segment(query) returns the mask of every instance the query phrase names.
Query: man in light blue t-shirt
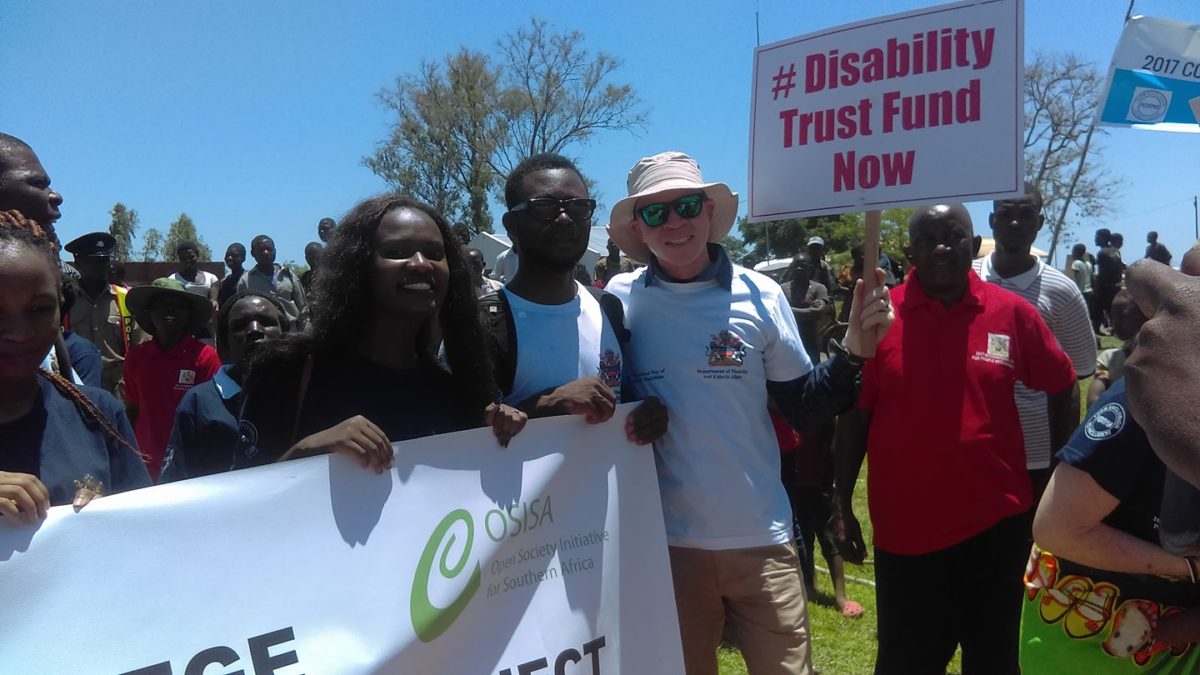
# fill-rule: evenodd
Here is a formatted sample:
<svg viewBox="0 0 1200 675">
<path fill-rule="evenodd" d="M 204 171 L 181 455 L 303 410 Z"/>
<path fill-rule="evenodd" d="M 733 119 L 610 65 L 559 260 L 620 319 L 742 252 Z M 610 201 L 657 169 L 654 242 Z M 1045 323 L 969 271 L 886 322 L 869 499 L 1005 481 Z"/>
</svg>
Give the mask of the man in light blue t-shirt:
<svg viewBox="0 0 1200 675">
<path fill-rule="evenodd" d="M 621 400 L 622 348 L 617 336 L 623 333 L 623 325 L 613 325 L 594 293 L 574 280 L 574 270 L 587 247 L 595 201 L 589 198 L 585 180 L 571 160 L 556 154 L 539 154 L 523 160 L 506 179 L 505 196 L 509 209 L 502 218 L 519 260 L 516 274 L 504 288 L 481 297 L 484 324 L 489 328 L 500 386 L 506 402 L 527 412 L 532 417 L 571 414 L 584 415 L 591 424 L 606 421 L 614 414 L 616 403 Z M 645 402 L 630 414 L 625 427 L 630 440 L 642 444 L 652 442 L 666 430 L 667 412 L 656 400 Z"/>
<path fill-rule="evenodd" d="M 835 347 L 833 357 L 815 367 L 809 360 L 781 286 L 767 277 L 731 263 L 718 242 L 730 231 L 737 212 L 737 197 L 724 183 L 704 181 L 696 162 L 683 153 L 669 152 L 641 159 L 628 174 L 628 196 L 612 207 L 608 234 L 628 256 L 650 267 L 613 277 L 607 289 L 622 300 L 630 339 L 625 348 L 626 394 L 659 397 L 671 411 L 672 422 L 655 449 L 685 662 L 689 675 L 716 675 L 716 648 L 727 622 L 752 674 L 811 672 L 805 592 L 792 536 L 792 515 L 780 477 L 780 454 L 768 412 L 768 394 L 794 427 L 801 429 L 825 422 L 854 403 L 856 378 L 864 357 L 891 325 L 890 303 L 878 269 L 879 288 L 868 294 L 858 285 L 845 345 Z"/>
</svg>

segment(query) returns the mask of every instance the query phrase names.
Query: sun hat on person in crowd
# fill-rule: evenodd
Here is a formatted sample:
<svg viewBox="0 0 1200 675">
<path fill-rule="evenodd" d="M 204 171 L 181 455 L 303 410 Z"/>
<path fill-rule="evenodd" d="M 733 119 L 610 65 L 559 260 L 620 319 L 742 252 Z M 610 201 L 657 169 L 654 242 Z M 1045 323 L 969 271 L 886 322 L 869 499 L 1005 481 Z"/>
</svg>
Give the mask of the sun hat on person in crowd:
<svg viewBox="0 0 1200 675">
<path fill-rule="evenodd" d="M 153 335 L 155 330 L 150 317 L 149 309 L 157 298 L 168 296 L 184 299 L 191 305 L 191 330 L 193 334 L 207 326 L 212 314 L 212 304 L 207 298 L 187 291 L 183 284 L 173 279 L 164 277 L 156 279 L 149 285 L 137 286 L 129 290 L 126 300 L 127 307 L 136 322 L 146 333 Z"/>
<path fill-rule="evenodd" d="M 636 217 L 634 206 L 640 198 L 667 191 L 681 189 L 692 189 L 703 191 L 707 199 L 714 203 L 708 242 L 719 242 L 728 234 L 734 222 L 738 208 L 738 197 L 725 183 L 704 181 L 696 161 L 682 152 L 669 151 L 640 159 L 630 170 L 627 181 L 628 196 L 620 200 L 612 207 L 607 230 L 613 240 L 626 255 L 639 262 L 648 263 L 651 256 L 650 250 L 631 227 Z"/>
<path fill-rule="evenodd" d="M 806 247 L 810 247 L 815 244 L 824 247 L 825 244 L 823 239 L 819 236 L 812 236 L 807 242 Z"/>
</svg>

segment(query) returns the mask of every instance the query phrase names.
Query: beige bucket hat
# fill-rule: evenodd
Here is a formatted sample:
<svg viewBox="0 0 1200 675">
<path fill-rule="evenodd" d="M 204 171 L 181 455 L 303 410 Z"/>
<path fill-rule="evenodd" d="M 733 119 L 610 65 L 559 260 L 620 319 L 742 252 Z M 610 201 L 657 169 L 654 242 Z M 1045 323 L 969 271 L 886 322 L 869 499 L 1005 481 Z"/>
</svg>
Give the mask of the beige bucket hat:
<svg viewBox="0 0 1200 675">
<path fill-rule="evenodd" d="M 696 161 L 682 152 L 670 151 L 640 159 L 630 170 L 627 181 L 628 196 L 617 202 L 611 210 L 607 230 L 614 242 L 632 259 L 647 264 L 651 256 L 649 249 L 631 226 L 635 218 L 634 205 L 640 198 L 674 189 L 691 189 L 704 190 L 705 196 L 715 204 L 708 241 L 715 242 L 722 240 L 732 228 L 738 208 L 738 197 L 726 184 L 719 182 L 705 182 Z"/>
</svg>

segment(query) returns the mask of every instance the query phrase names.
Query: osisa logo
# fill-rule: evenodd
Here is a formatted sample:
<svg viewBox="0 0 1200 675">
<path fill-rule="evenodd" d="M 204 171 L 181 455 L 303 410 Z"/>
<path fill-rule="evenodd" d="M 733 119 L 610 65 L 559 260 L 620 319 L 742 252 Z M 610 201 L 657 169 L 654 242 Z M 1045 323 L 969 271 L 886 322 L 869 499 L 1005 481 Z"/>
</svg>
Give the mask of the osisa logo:
<svg viewBox="0 0 1200 675">
<path fill-rule="evenodd" d="M 429 597 L 429 582 L 438 550 L 442 548 L 442 554 L 438 562 L 438 569 L 444 579 L 453 580 L 463 573 L 470 558 L 473 543 L 474 525 L 470 515 L 465 509 L 458 509 L 451 512 L 438 524 L 427 543 L 420 558 L 413 584 L 410 601 L 410 611 L 415 633 L 423 642 L 431 642 L 447 630 L 465 609 L 480 586 L 481 572 L 479 563 L 474 564 L 465 587 L 451 604 L 445 608 L 434 606 Z M 462 549 L 454 563 L 448 561 L 455 544 L 456 536 L 451 534 L 442 547 L 443 540 L 453 527 L 460 522 L 466 525 L 466 534 Z"/>
<path fill-rule="evenodd" d="M 471 558 L 475 529 L 471 514 L 464 509 L 456 509 L 445 516 L 433 531 L 419 559 L 410 597 L 410 613 L 416 635 L 424 642 L 431 642 L 445 632 L 464 611 L 481 584 L 481 565 L 476 561 L 470 568 L 470 575 L 463 589 L 448 607 L 435 606 L 429 596 L 430 580 L 436 558 L 441 578 L 446 581 L 452 581 L 464 573 Z M 490 540 L 500 543 L 506 538 L 516 538 L 543 525 L 554 522 L 550 497 L 546 496 L 526 502 L 512 504 L 503 509 L 490 509 L 483 518 L 484 531 Z M 466 526 L 465 538 L 460 551 L 455 552 L 457 536 L 450 532 L 459 522 Z M 452 555 L 456 556 L 453 563 L 449 561 Z"/>
</svg>

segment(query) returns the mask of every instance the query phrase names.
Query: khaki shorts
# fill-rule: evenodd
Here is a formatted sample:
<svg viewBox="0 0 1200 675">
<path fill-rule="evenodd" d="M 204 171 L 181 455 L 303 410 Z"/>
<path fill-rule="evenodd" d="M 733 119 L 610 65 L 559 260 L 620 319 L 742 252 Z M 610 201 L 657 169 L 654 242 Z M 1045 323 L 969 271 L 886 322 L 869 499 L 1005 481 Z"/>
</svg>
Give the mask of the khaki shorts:
<svg viewBox="0 0 1200 675">
<path fill-rule="evenodd" d="M 750 675 L 794 675 L 812 673 L 806 594 L 795 548 L 791 543 L 767 547 L 715 551 L 676 547 L 669 549 L 686 671 L 688 675 L 718 675 L 716 652 L 727 620 L 731 636 L 742 653 Z"/>
</svg>

